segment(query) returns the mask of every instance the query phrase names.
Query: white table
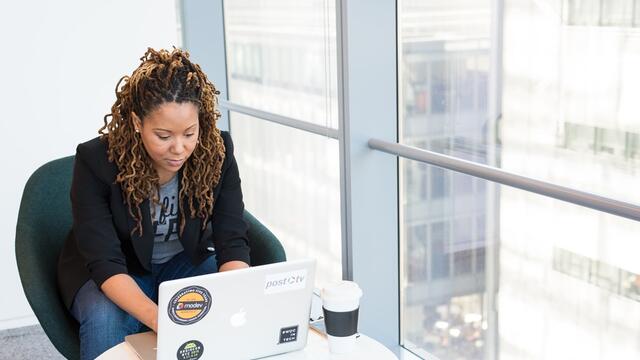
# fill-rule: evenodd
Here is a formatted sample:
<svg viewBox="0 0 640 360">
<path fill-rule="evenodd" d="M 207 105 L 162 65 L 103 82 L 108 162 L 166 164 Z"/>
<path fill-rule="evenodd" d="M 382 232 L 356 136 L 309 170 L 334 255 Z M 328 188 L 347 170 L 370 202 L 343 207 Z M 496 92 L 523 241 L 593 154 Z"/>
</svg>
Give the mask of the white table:
<svg viewBox="0 0 640 360">
<path fill-rule="evenodd" d="M 273 356 L 266 358 L 270 360 L 301 360 L 322 359 L 341 360 L 352 359 L 397 360 L 397 358 L 391 351 L 375 340 L 364 335 L 360 334 L 356 342 L 356 348 L 354 352 L 349 354 L 330 354 L 326 338 L 315 331 L 309 330 L 307 341 L 307 346 L 301 350 Z M 138 358 L 134 351 L 124 341 L 110 349 L 97 358 L 100 360 L 124 360 L 128 359 L 135 360 Z"/>
</svg>

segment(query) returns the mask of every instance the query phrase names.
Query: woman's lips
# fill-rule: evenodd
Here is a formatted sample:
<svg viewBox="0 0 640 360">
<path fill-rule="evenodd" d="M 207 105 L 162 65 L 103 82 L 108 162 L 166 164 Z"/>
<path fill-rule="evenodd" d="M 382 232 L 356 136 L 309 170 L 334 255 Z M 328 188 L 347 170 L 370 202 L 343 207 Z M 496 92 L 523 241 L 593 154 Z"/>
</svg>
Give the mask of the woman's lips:
<svg viewBox="0 0 640 360">
<path fill-rule="evenodd" d="M 167 163 L 171 166 L 173 167 L 177 167 L 181 166 L 184 160 L 173 160 L 167 159 Z"/>
</svg>

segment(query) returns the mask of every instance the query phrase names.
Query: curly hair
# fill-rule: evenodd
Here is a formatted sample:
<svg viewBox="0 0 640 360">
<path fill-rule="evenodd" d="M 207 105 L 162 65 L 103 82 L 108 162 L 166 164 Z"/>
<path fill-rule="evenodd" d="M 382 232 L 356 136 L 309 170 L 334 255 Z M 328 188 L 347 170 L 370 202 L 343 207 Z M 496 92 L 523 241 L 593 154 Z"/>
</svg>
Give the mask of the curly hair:
<svg viewBox="0 0 640 360">
<path fill-rule="evenodd" d="M 217 91 L 198 65 L 190 61 L 188 52 L 175 48 L 171 51 L 148 48 L 141 60 L 139 67 L 129 76 L 123 76 L 116 85 L 116 100 L 111 109 L 111 113 L 104 116 L 104 126 L 99 129 L 100 137 L 108 142 L 108 159 L 117 165 L 118 173 L 115 182 L 121 186 L 124 201 L 128 206 L 129 213 L 137 223 L 131 234 L 137 232 L 142 237 L 142 216 L 140 205 L 147 198 L 152 199 L 154 204 L 159 204 L 159 177 L 143 145 L 140 137 L 136 135 L 133 120 L 133 113 L 142 119 L 161 105 L 168 102 L 184 103 L 189 101 L 198 107 L 199 135 L 199 142 L 195 149 L 183 166 L 179 194 L 180 236 L 183 232 L 185 223 L 184 201 L 188 203 L 191 219 L 197 216 L 202 219 L 202 229 L 206 227 L 208 218 L 213 212 L 214 199 L 213 190 L 220 179 L 222 166 L 225 156 L 225 146 L 219 130 L 215 125 L 221 113 L 217 110 Z"/>
</svg>

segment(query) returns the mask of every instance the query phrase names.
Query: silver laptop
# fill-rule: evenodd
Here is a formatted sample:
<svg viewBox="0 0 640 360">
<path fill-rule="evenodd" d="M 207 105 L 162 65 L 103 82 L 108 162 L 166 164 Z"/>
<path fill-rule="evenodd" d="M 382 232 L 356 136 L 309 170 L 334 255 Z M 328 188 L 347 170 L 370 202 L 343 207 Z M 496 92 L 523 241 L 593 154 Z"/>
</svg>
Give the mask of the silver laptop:
<svg viewBox="0 0 640 360">
<path fill-rule="evenodd" d="M 304 259 L 253 267 L 249 268 L 164 282 L 159 286 L 157 352 L 152 351 L 156 343 L 152 332 L 128 336 L 125 340 L 136 352 L 141 359 L 147 360 L 182 359 L 186 360 L 203 359 L 253 359 L 298 350 L 306 346 L 312 294 L 314 286 L 315 270 L 315 259 Z"/>
</svg>

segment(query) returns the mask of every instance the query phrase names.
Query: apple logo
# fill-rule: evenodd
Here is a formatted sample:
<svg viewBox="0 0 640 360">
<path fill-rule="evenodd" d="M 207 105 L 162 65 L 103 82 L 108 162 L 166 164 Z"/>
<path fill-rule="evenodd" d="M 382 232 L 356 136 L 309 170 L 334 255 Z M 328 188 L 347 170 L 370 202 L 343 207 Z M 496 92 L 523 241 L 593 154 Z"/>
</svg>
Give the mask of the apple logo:
<svg viewBox="0 0 640 360">
<path fill-rule="evenodd" d="M 245 325 L 246 321 L 246 313 L 243 307 L 238 312 L 232 315 L 230 319 L 230 324 L 234 327 L 239 327 Z"/>
</svg>

